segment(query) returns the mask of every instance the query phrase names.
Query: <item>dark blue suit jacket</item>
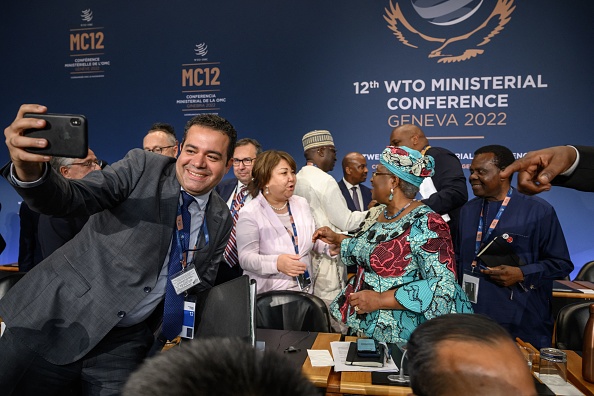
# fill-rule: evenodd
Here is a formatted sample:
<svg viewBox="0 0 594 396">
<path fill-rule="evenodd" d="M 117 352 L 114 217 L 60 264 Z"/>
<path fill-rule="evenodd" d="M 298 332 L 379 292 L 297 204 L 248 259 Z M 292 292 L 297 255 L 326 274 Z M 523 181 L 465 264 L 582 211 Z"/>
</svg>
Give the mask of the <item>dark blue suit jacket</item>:
<svg viewBox="0 0 594 396">
<path fill-rule="evenodd" d="M 238 182 L 237 178 L 233 177 L 228 179 L 223 180 L 215 187 L 215 191 L 219 194 L 224 201 L 227 202 L 233 193 L 236 187 Z"/>
<path fill-rule="evenodd" d="M 355 205 L 352 196 L 352 191 L 348 190 L 342 178 L 338 183 L 340 189 L 347 203 L 348 208 L 352 211 L 356 211 Z M 363 208 L 361 208 L 362 211 L 366 211 L 371 200 L 372 200 L 371 195 L 371 189 L 362 184 L 357 185 L 359 186 L 361 192 L 363 200 Z"/>
</svg>

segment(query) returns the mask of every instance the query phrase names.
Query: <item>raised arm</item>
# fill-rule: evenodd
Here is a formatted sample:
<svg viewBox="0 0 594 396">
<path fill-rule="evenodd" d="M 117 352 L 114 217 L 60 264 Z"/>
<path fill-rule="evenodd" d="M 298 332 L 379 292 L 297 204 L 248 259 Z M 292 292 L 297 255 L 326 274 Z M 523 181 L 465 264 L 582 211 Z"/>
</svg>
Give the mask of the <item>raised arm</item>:
<svg viewBox="0 0 594 396">
<path fill-rule="evenodd" d="M 17 179 L 24 182 L 29 182 L 37 180 L 42 176 L 43 170 L 43 163 L 49 161 L 51 157 L 27 152 L 25 148 L 45 148 L 47 144 L 47 139 L 33 138 L 23 136 L 26 129 L 40 129 L 45 127 L 45 121 L 40 119 L 28 118 L 22 117 L 26 113 L 44 113 L 48 110 L 44 106 L 33 104 L 26 104 L 21 106 L 14 121 L 5 130 L 5 141 L 9 151 L 10 157 L 14 167 L 14 174 Z"/>
<path fill-rule="evenodd" d="M 557 146 L 529 152 L 522 158 L 518 159 L 501 172 L 501 178 L 509 178 L 514 172 L 518 172 L 518 189 L 525 194 L 536 194 L 551 189 L 553 179 L 563 172 L 570 168 L 576 159 L 576 150 L 570 146 Z"/>
</svg>

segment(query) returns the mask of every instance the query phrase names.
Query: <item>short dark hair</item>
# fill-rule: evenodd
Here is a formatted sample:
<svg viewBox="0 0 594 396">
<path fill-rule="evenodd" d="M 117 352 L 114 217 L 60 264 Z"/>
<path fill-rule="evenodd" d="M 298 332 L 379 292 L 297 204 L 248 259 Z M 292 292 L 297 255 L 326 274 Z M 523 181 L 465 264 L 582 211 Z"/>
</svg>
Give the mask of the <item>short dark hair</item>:
<svg viewBox="0 0 594 396">
<path fill-rule="evenodd" d="M 505 146 L 499 145 L 489 145 L 481 147 L 474 152 L 475 157 L 480 154 L 486 154 L 490 153 L 494 154 L 494 164 L 501 170 L 512 164 L 515 160 L 514 156 L 511 150 Z M 511 181 L 513 174 L 510 177 L 510 181 Z"/>
<path fill-rule="evenodd" d="M 272 173 L 272 169 L 282 160 L 286 160 L 289 164 L 293 171 L 296 171 L 296 163 L 292 156 L 286 152 L 275 150 L 268 150 L 257 156 L 252 169 L 252 181 L 249 183 L 248 188 L 250 193 L 254 198 L 261 190 L 262 192 L 266 184 L 270 180 Z"/>
<path fill-rule="evenodd" d="M 235 148 L 248 145 L 249 144 L 251 144 L 255 146 L 257 154 L 258 155 L 262 153 L 262 147 L 260 143 L 256 140 L 251 138 L 243 138 L 236 141 Z"/>
<path fill-rule="evenodd" d="M 188 131 L 191 127 L 196 125 L 215 130 L 225 134 L 229 139 L 229 145 L 228 145 L 226 161 L 230 160 L 233 156 L 234 149 L 237 141 L 237 132 L 231 123 L 225 119 L 215 114 L 201 114 L 196 116 L 195 116 L 187 122 L 185 126 L 183 139 L 181 145 L 183 148 L 187 135 Z"/>
<path fill-rule="evenodd" d="M 480 343 L 496 346 L 503 340 L 513 341 L 510 334 L 496 322 L 485 316 L 477 314 L 446 314 L 429 320 L 418 326 L 413 332 L 407 344 L 407 352 L 411 386 L 413 393 L 417 396 L 423 396 L 438 395 L 444 391 L 444 382 L 437 357 L 437 350 L 440 343 L 449 340 Z"/>
<path fill-rule="evenodd" d="M 171 125 L 167 123 L 159 122 L 157 122 L 152 125 L 147 134 L 151 133 L 152 132 L 161 131 L 173 137 L 177 140 L 174 127 Z"/>
<path fill-rule="evenodd" d="M 302 396 L 319 394 L 314 385 L 304 376 L 299 368 L 295 366 L 284 356 L 273 350 L 259 351 L 240 339 L 220 338 L 205 338 L 182 343 L 181 347 L 171 349 L 145 361 L 139 369 L 132 374 L 123 389 L 123 396 L 201 395 L 242 396 L 271 395 L 269 396 Z"/>
</svg>

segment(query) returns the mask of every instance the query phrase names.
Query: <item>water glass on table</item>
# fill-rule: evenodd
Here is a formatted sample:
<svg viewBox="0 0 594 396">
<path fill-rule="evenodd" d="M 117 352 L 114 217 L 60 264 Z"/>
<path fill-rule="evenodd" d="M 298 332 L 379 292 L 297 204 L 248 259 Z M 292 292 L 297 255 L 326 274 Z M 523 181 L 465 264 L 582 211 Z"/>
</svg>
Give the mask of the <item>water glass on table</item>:
<svg viewBox="0 0 594 396">
<path fill-rule="evenodd" d="M 542 382 L 553 385 L 563 385 L 567 383 L 567 358 L 566 353 L 561 350 L 553 348 L 540 348 L 540 363 L 539 376 Z"/>
<path fill-rule="evenodd" d="M 527 362 L 527 364 L 531 373 L 533 373 L 536 365 L 538 362 L 536 361 L 537 355 L 534 350 L 528 347 L 519 346 L 521 352 Z"/>
</svg>

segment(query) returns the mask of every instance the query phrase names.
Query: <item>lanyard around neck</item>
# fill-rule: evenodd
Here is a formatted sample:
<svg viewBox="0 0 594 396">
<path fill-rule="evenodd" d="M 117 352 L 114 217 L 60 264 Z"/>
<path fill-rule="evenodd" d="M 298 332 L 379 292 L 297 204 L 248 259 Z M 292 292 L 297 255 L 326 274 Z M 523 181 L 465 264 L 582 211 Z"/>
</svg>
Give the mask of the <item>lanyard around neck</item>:
<svg viewBox="0 0 594 396">
<path fill-rule="evenodd" d="M 287 203 L 289 217 L 292 227 L 293 231 L 293 235 L 291 232 L 288 228 L 285 227 L 288 233 L 292 240 L 296 254 L 299 255 L 298 239 L 296 227 L 289 203 Z"/>
<path fill-rule="evenodd" d="M 483 230 L 485 221 L 485 217 L 484 210 L 486 201 L 483 201 L 483 205 L 481 210 L 475 243 L 475 258 L 471 264 L 474 270 L 477 264 L 477 256 L 482 246 L 484 241 L 488 239 L 497 225 L 511 198 L 512 193 L 513 189 L 510 187 L 502 204 L 497 213 L 495 217 L 490 224 L 488 229 L 486 233 L 483 238 Z"/>
<path fill-rule="evenodd" d="M 181 230 L 183 230 L 183 221 L 181 213 L 181 204 L 178 202 L 177 214 L 178 220 L 176 228 L 176 241 L 178 249 L 180 253 L 180 261 L 182 265 L 182 268 L 185 268 L 187 264 L 187 252 L 191 251 L 193 252 L 201 249 L 197 249 L 197 244 L 200 236 L 200 232 L 196 238 L 196 242 L 193 249 L 189 249 L 189 237 L 187 241 L 182 236 Z M 201 227 L 201 231 L 204 236 L 205 244 L 203 248 L 208 247 L 209 239 L 209 235 L 206 218 L 206 213 L 204 213 L 203 221 Z M 191 234 L 191 230 L 189 230 L 189 234 Z M 188 209 L 189 212 L 189 206 Z"/>
</svg>

